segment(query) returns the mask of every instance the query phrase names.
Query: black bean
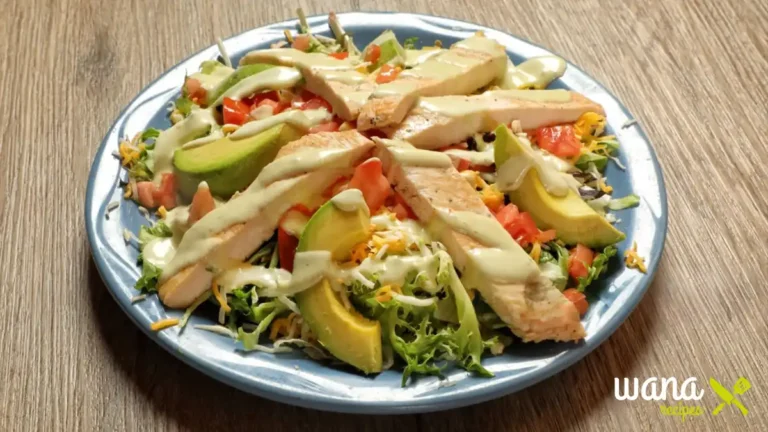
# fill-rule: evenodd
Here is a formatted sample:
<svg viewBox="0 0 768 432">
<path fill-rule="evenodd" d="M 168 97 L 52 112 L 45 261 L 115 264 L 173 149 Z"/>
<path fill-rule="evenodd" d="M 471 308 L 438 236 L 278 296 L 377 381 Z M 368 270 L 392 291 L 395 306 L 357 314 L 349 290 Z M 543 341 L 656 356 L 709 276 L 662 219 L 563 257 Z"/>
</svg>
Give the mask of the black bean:
<svg viewBox="0 0 768 432">
<path fill-rule="evenodd" d="M 491 132 L 487 132 L 483 134 L 483 141 L 487 143 L 491 143 L 491 142 L 495 141 L 496 138 L 495 133 Z"/>
<path fill-rule="evenodd" d="M 471 151 L 476 151 L 477 149 L 477 144 L 475 139 L 473 138 L 475 137 L 469 137 L 467 140 L 468 149 Z"/>
</svg>

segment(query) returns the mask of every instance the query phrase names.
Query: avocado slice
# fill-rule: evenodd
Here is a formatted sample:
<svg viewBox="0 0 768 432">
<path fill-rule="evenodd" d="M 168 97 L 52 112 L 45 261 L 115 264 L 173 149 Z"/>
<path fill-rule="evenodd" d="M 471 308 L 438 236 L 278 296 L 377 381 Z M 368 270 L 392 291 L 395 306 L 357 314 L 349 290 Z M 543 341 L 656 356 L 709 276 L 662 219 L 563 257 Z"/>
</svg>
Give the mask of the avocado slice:
<svg viewBox="0 0 768 432">
<path fill-rule="evenodd" d="M 268 64 L 250 64 L 239 67 L 235 70 L 212 91 L 208 92 L 207 97 L 207 105 L 214 103 L 219 97 L 236 84 L 246 78 L 276 66 Z"/>
<path fill-rule="evenodd" d="M 365 53 L 374 45 L 378 45 L 381 51 L 378 60 L 373 64 L 368 67 L 369 71 L 373 71 L 381 67 L 383 64 L 388 63 L 394 66 L 403 66 L 406 59 L 406 52 L 397 39 L 395 34 L 390 30 L 386 30 L 370 43 L 363 51 Z"/>
<path fill-rule="evenodd" d="M 354 311 L 347 311 L 328 281 L 325 279 L 313 287 L 297 294 L 295 298 L 303 318 L 322 345 L 336 357 L 367 374 L 380 372 L 382 368 L 382 354 L 381 327 L 379 322 L 367 319 Z M 297 251 L 327 250 L 334 260 L 343 260 L 348 258 L 353 246 L 368 239 L 370 226 L 370 217 L 361 193 L 354 188 L 343 192 L 319 208 L 306 225 L 301 236 Z M 336 197 L 349 201 L 361 201 L 363 206 L 350 207 Z"/>
<path fill-rule="evenodd" d="M 524 211 L 529 212 L 540 229 L 556 229 L 558 238 L 567 244 L 580 243 L 592 248 L 598 248 L 613 244 L 624 239 L 625 235 L 611 224 L 587 204 L 572 190 L 562 197 L 552 195 L 544 188 L 537 171 L 534 167 L 528 171 L 517 190 L 507 191 L 511 201 Z M 501 167 L 508 159 L 525 151 L 523 145 L 505 125 L 501 125 L 495 130 L 496 138 L 494 152 L 496 166 Z"/>
<path fill-rule="evenodd" d="M 189 199 L 193 196 L 200 182 L 205 180 L 208 184 L 212 194 L 222 197 L 230 197 L 234 192 L 243 190 L 251 184 L 263 168 L 274 159 L 278 151 L 283 145 L 300 137 L 301 133 L 287 124 L 280 124 L 251 137 L 238 140 L 233 140 L 227 136 L 207 144 L 195 147 L 176 149 L 173 158 L 174 171 L 177 175 L 181 195 Z"/>
</svg>

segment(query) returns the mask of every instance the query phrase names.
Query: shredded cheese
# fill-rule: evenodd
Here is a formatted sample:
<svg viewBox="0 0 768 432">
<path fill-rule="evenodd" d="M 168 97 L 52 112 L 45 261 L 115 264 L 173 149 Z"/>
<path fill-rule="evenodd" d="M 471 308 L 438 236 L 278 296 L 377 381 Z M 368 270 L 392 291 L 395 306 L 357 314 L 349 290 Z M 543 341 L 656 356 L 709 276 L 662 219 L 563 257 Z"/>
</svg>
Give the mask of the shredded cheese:
<svg viewBox="0 0 768 432">
<path fill-rule="evenodd" d="M 538 263 L 541 255 L 541 246 L 540 242 L 537 241 L 533 243 L 532 249 L 529 255 L 536 263 Z"/>
<path fill-rule="evenodd" d="M 602 178 L 598 180 L 598 186 L 604 193 L 608 194 L 612 193 L 613 189 L 612 186 L 606 184 L 604 180 Z"/>
<path fill-rule="evenodd" d="M 401 288 L 397 285 L 385 285 L 377 290 L 375 298 L 378 302 L 383 303 L 390 301 L 393 297 L 393 293 L 401 294 Z"/>
<path fill-rule="evenodd" d="M 124 199 L 130 199 L 132 195 L 132 188 L 131 190 L 130 184 L 129 184 L 125 186 L 125 188 L 123 196 Z"/>
<path fill-rule="evenodd" d="M 641 273 L 647 273 L 647 269 L 645 264 L 645 260 L 637 254 L 637 244 L 638 243 L 634 242 L 632 248 L 625 252 L 625 263 L 628 268 L 634 268 L 638 269 Z"/>
<path fill-rule="evenodd" d="M 503 193 L 499 191 L 495 185 L 485 186 L 481 193 L 481 198 L 485 205 L 492 211 L 496 211 L 501 208 L 504 204 L 504 197 Z"/>
<path fill-rule="evenodd" d="M 176 326 L 179 322 L 179 319 L 175 318 L 168 318 L 170 319 L 165 319 L 152 323 L 150 327 L 152 331 L 160 331 L 170 327 Z"/>
<path fill-rule="evenodd" d="M 228 305 L 225 297 L 220 292 L 218 283 L 215 280 L 212 285 L 212 291 L 217 301 L 220 305 L 221 309 L 228 313 L 232 310 Z"/>
<path fill-rule="evenodd" d="M 606 121 L 605 117 L 595 112 L 588 112 L 581 115 L 574 125 L 575 133 L 580 136 L 583 141 L 588 142 L 593 140 L 604 132 Z"/>
<path fill-rule="evenodd" d="M 160 217 L 161 219 L 165 219 L 167 215 L 167 211 L 165 207 L 164 206 L 160 206 L 156 212 L 156 215 Z"/>
</svg>

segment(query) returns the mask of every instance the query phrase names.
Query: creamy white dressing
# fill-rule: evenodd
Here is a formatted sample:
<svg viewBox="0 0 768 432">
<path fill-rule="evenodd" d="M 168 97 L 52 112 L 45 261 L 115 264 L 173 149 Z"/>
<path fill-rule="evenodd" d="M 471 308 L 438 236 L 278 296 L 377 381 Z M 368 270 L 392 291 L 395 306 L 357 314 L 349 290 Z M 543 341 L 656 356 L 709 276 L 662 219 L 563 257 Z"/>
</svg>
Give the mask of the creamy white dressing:
<svg viewBox="0 0 768 432">
<path fill-rule="evenodd" d="M 417 50 L 413 49 L 407 49 L 406 51 L 405 66 L 408 68 L 412 68 L 445 51 L 444 49 L 427 49 L 429 48 Z"/>
<path fill-rule="evenodd" d="M 264 119 L 250 122 L 247 123 L 228 136 L 233 140 L 239 140 L 251 137 L 280 124 L 286 123 L 304 132 L 316 125 L 330 120 L 333 116 L 326 110 L 322 107 L 321 109 L 301 111 L 302 110 L 294 110 L 286 111 L 276 115 L 268 117 Z"/>
<path fill-rule="evenodd" d="M 176 251 L 173 241 L 173 238 L 169 237 L 163 238 L 159 237 L 152 240 L 145 245 L 142 250 L 142 256 L 144 260 L 162 269 L 171 261 Z"/>
<path fill-rule="evenodd" d="M 345 84 L 351 85 L 355 85 L 360 83 L 366 81 L 366 76 L 355 70 L 351 69 L 352 70 L 338 70 L 326 71 L 322 72 L 322 77 L 327 80 L 341 82 Z"/>
<path fill-rule="evenodd" d="M 504 49 L 499 43 L 492 39 L 482 36 L 476 35 L 455 43 L 452 47 L 460 48 L 484 52 L 493 55 L 497 54 L 499 51 L 503 51 Z"/>
<path fill-rule="evenodd" d="M 358 272 L 366 276 L 378 275 L 379 280 L 382 285 L 392 284 L 401 285 L 405 282 L 406 276 L 413 271 L 426 276 L 428 281 L 435 281 L 439 266 L 438 256 L 434 255 L 425 256 L 417 255 L 407 256 L 391 255 L 381 260 L 374 260 L 370 258 L 366 258 L 359 266 L 352 269 L 337 269 L 333 276 L 347 284 L 351 283 L 355 278 L 354 273 Z M 435 287 L 434 284 L 428 284 L 427 291 L 433 291 Z"/>
<path fill-rule="evenodd" d="M 438 168 L 445 168 L 453 166 L 449 156 L 443 153 L 426 150 L 417 149 L 408 143 L 403 141 L 387 139 L 383 139 L 375 137 L 374 141 L 381 143 L 387 146 L 389 151 L 392 156 L 400 165 L 409 166 L 431 167 Z"/>
<path fill-rule="evenodd" d="M 494 164 L 494 157 L 493 146 L 487 146 L 484 151 L 473 151 L 457 149 L 450 149 L 443 152 L 444 153 L 450 155 L 469 161 L 472 165 L 483 166 L 490 166 Z"/>
<path fill-rule="evenodd" d="M 298 175 L 316 170 L 320 168 L 339 168 L 351 166 L 352 162 L 358 158 L 361 152 L 368 149 L 364 146 L 351 151 L 348 149 L 325 149 L 306 148 L 276 160 L 266 166 L 260 173 L 256 180 L 249 186 L 248 190 L 258 190 L 278 180 L 293 177 Z"/>
<path fill-rule="evenodd" d="M 219 127 L 216 127 L 209 135 L 190 141 L 180 147 L 185 150 L 203 146 L 214 142 L 224 137 L 224 134 Z"/>
<path fill-rule="evenodd" d="M 295 257 L 290 290 L 293 292 L 300 292 L 313 286 L 322 281 L 334 267 L 330 251 L 301 251 L 296 253 Z"/>
<path fill-rule="evenodd" d="M 276 66 L 245 78 L 240 81 L 226 91 L 211 105 L 214 106 L 221 104 L 225 97 L 237 100 L 247 97 L 255 93 L 265 90 L 273 90 L 284 89 L 293 87 L 301 80 L 302 76 L 300 72 L 294 68 L 288 67 Z"/>
<path fill-rule="evenodd" d="M 567 102 L 571 100 L 571 93 L 565 90 L 505 90 L 489 91 L 479 95 L 471 96 L 464 96 L 456 95 L 421 98 L 418 104 L 419 109 L 435 112 L 450 117 L 461 117 L 485 112 L 491 114 L 495 111 L 517 108 L 515 102 L 521 100 L 535 102 Z"/>
<path fill-rule="evenodd" d="M 369 216 L 369 210 L 361 191 L 357 189 L 347 189 L 332 197 L 330 201 L 336 208 L 344 212 L 355 212 L 362 209 Z"/>
<path fill-rule="evenodd" d="M 177 253 L 164 269 L 161 278 L 161 283 L 184 268 L 199 261 L 222 242 L 216 235 L 236 224 L 247 222 L 258 215 L 264 231 L 272 231 L 277 224 L 280 217 L 293 203 L 300 202 L 307 197 L 317 194 L 332 181 L 336 174 L 325 172 L 319 172 L 297 178 L 293 178 L 271 184 L 266 188 L 253 189 L 249 188 L 243 193 L 207 214 L 188 229 L 182 238 L 177 248 Z M 232 257 L 222 256 L 209 257 L 208 263 L 217 268 L 226 268 L 231 266 Z"/>
<path fill-rule="evenodd" d="M 189 206 L 184 205 L 180 205 L 167 212 L 164 220 L 166 224 L 170 229 L 173 235 L 174 244 L 178 244 L 186 231 L 188 230 Z"/>
<path fill-rule="evenodd" d="M 563 59 L 555 56 L 543 56 L 529 59 L 515 67 L 510 61 L 508 65 L 507 71 L 501 84 L 501 88 L 512 89 L 525 89 L 529 88 L 540 89 L 546 88 L 551 82 L 562 76 L 565 72 L 567 65 Z"/>
<path fill-rule="evenodd" d="M 200 83 L 202 88 L 206 90 L 206 94 L 212 92 L 234 72 L 233 68 L 222 65 L 220 66 L 216 66 L 210 74 L 204 74 L 201 72 L 194 73 L 188 77 L 195 79 Z"/>
<path fill-rule="evenodd" d="M 570 189 L 577 193 L 581 184 L 572 176 L 563 171 L 563 167 L 567 171 L 567 163 L 540 150 L 533 149 L 530 142 L 524 138 L 518 138 L 523 151 L 513 153 L 501 167 L 497 167 L 497 185 L 501 191 L 513 191 L 519 189 L 530 169 L 534 168 L 547 192 L 556 196 L 566 196 Z"/>
<path fill-rule="evenodd" d="M 517 100 L 523 100 L 535 102 L 560 102 L 564 103 L 572 100 L 572 93 L 569 91 L 561 89 L 555 89 L 551 90 L 499 90 L 489 91 L 483 94 L 483 96 L 491 98 L 501 98 Z"/>
<path fill-rule="evenodd" d="M 162 131 L 156 140 L 155 149 L 153 155 L 154 163 L 153 168 L 154 176 L 153 180 L 155 184 L 159 184 L 162 178 L 162 173 L 169 173 L 173 171 L 173 155 L 176 149 L 180 148 L 184 144 L 212 130 L 219 127 L 210 109 L 194 109 L 189 116 L 168 129 Z"/>
<path fill-rule="evenodd" d="M 274 297 L 285 294 L 291 283 L 291 273 L 283 269 L 276 268 L 272 269 L 259 266 L 249 266 L 247 267 L 238 267 L 220 273 L 217 277 L 217 283 L 221 286 L 223 291 L 229 292 L 234 289 L 241 287 L 247 284 L 251 284 L 257 287 L 259 296 L 266 297 Z"/>
<path fill-rule="evenodd" d="M 327 70 L 335 70 L 354 69 L 355 65 L 352 58 L 342 59 L 337 59 L 322 53 L 307 53 L 291 48 L 279 48 L 273 49 L 258 50 L 248 53 L 240 64 L 264 63 L 279 64 L 287 66 L 299 66 L 312 67 Z"/>
<path fill-rule="evenodd" d="M 468 256 L 471 263 L 469 272 L 475 271 L 495 282 L 518 283 L 525 283 L 539 274 L 538 266 L 509 235 L 496 220 L 489 216 L 467 211 L 454 211 L 447 209 L 439 209 L 437 221 L 430 224 L 430 231 L 438 235 L 443 231 L 445 225 L 474 239 L 486 247 L 470 249 Z"/>
</svg>

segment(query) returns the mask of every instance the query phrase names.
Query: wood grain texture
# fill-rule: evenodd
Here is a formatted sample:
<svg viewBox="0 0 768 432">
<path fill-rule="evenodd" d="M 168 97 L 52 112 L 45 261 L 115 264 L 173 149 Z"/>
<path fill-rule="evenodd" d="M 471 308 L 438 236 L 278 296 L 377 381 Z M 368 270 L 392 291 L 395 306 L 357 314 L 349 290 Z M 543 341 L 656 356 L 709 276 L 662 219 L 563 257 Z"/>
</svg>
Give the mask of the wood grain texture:
<svg viewBox="0 0 768 432">
<path fill-rule="evenodd" d="M 768 270 L 768 193 L 765 186 L 768 175 L 768 88 L 768 3 L 762 0 L 646 0 L 575 1 L 539 0 L 463 2 L 456 0 L 401 0 L 394 4 L 368 0 L 303 1 L 307 13 L 390 8 L 459 18 L 507 30 L 558 52 L 598 79 L 626 103 L 650 136 L 663 166 L 669 195 L 669 237 L 656 279 L 636 311 L 606 343 L 569 370 L 517 394 L 480 405 L 438 414 L 391 417 L 365 417 L 324 413 L 277 404 L 233 390 L 185 366 L 142 335 L 110 298 L 92 262 L 84 231 L 83 210 L 87 174 L 99 142 L 123 106 L 152 79 L 187 55 L 211 44 L 214 39 L 292 16 L 284 2 L 232 0 L 222 3 L 203 0 L 140 2 L 0 0 L 0 101 L 4 109 L 0 125 L 0 285 L 0 431 L 47 430 L 262 430 L 274 432 L 294 430 L 391 430 L 453 431 L 470 430 L 768 430 L 768 322 L 764 303 Z M 729 407 L 718 418 L 708 414 L 685 421 L 661 416 L 656 402 L 617 402 L 613 396 L 613 377 L 687 376 L 715 377 L 730 385 L 742 374 L 755 386 L 741 399 L 751 412 L 745 419 Z M 718 403 L 710 391 L 701 402 L 710 411 Z"/>
</svg>

